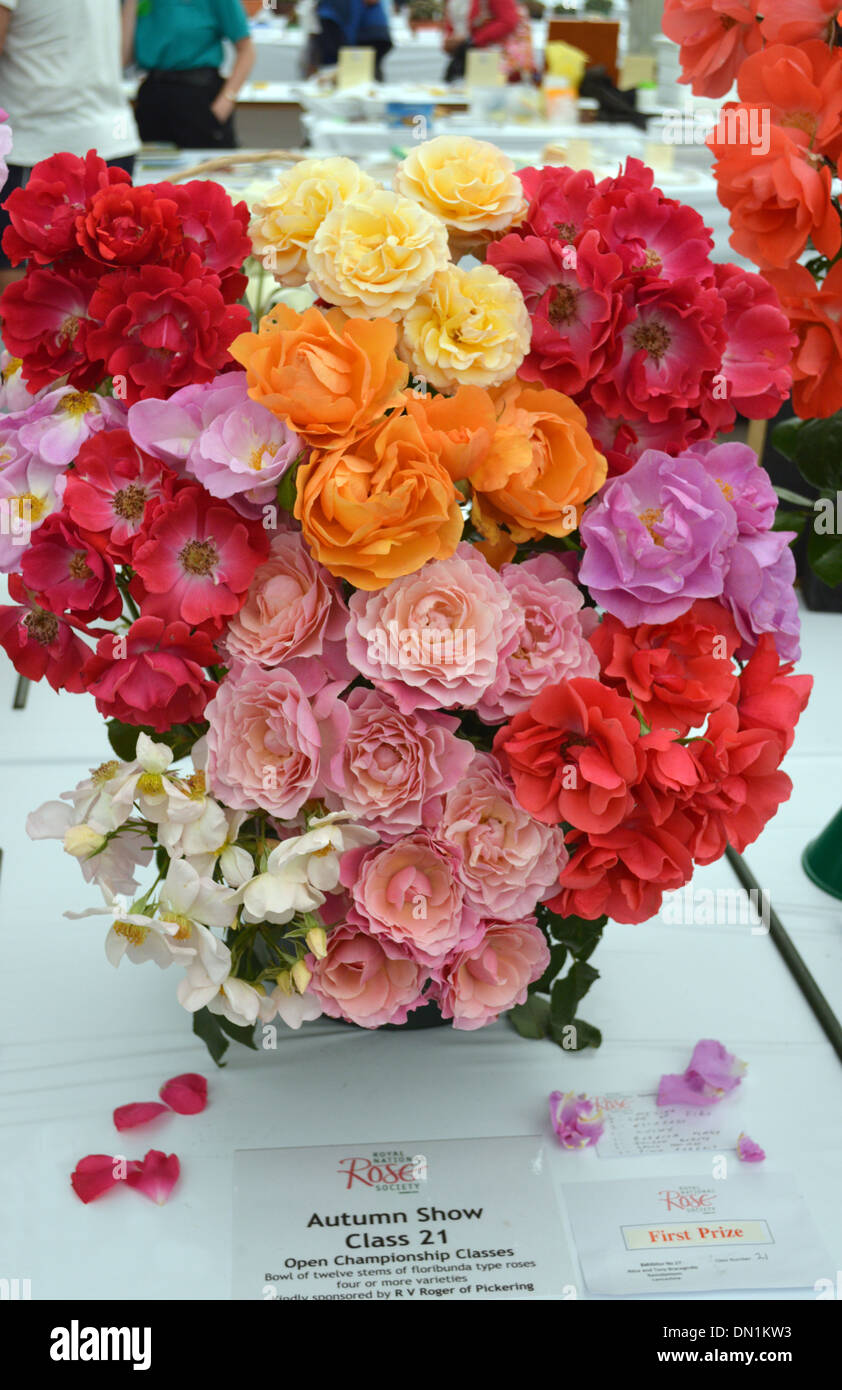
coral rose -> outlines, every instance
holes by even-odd
[[[365,590],[382,588],[394,579],[414,572],[429,560],[448,558],[455,550],[464,527],[457,489],[412,417],[395,412],[350,445],[327,452],[317,452],[298,470],[295,514],[314,555],[335,575]]]
[[[839,10],[839,0],[764,0],[763,4],[758,6],[763,12],[762,33],[768,43],[799,44],[806,40],[817,38],[830,42],[832,38],[834,20]]]
[[[796,414],[802,418],[827,418],[842,408],[842,261],[832,267],[820,286],[804,265],[793,265],[784,270],[766,272],[766,277],[777,292],[798,338],[793,365],[793,403]]]
[[[282,173],[271,187],[265,191],[253,206],[250,232],[255,252],[280,283],[290,287],[303,285],[307,277],[307,249],[325,218],[335,208],[373,192],[379,186],[350,159],[343,157],[324,159],[304,159]]]
[[[795,142],[828,157],[835,163],[842,147],[842,53],[818,40],[810,40],[796,48],[784,43],[770,44],[747,60],[739,73],[738,89],[741,100],[768,108],[775,124],[786,128]]]
[[[376,939],[350,922],[335,928],[328,933],[326,954],[321,960],[309,955],[305,960],[312,977],[308,988],[320,1002],[324,1013],[330,1017],[341,1018],[365,1028],[375,1028],[390,1024],[403,1024],[412,1010],[426,1003],[423,991],[429,977],[429,971],[413,959],[404,948],[384,937]]]
[[[543,935],[532,917],[522,921],[509,923],[487,922],[482,939],[475,945],[455,954],[444,969],[438,993],[442,1017],[453,1018],[454,1029],[473,1030],[490,1024],[502,1013],[525,1001],[529,984],[541,977],[550,962],[550,954]]]
[[[530,323],[522,293],[515,282],[488,265],[465,269],[453,265],[440,270],[403,316],[398,352],[410,365],[413,375],[442,390],[453,390],[459,385],[496,386],[513,377],[530,347]]]
[[[720,121],[707,142],[715,156],[714,168],[720,201],[730,210],[731,246],[762,268],[783,268],[798,260],[810,238],[821,253],[832,258],[842,243],[842,228],[832,200],[831,170],[780,126],[768,126],[768,107],[729,104],[724,108]],[[755,122],[769,139],[766,153],[757,142],[739,137],[741,129],[750,132]]]
[[[758,0],[665,0],[662,25],[664,33],[681,47],[680,56],[682,67],[682,82],[691,83],[693,94],[710,97],[722,97],[730,90],[746,57],[760,48],[762,40],[757,16]]]
[[[455,241],[455,252],[463,253],[473,247],[479,247],[492,236],[501,233],[522,220],[527,205],[522,186],[510,159],[491,143],[467,137],[441,136],[420,144],[399,164],[395,177],[395,185],[399,192],[419,203],[443,220]]]
[[[741,727],[737,708],[727,703],[711,716],[704,737],[688,745],[700,773],[700,786],[684,809],[699,823],[692,856],[701,864],[711,863],[720,857],[729,842],[740,853],[755,840],[782,802],[788,799],[792,790],[791,779],[779,769],[785,749],[785,738],[774,729]]]
[[[591,921],[605,914],[618,922],[632,924],[644,922],[655,915],[660,907],[664,892],[679,888],[690,879],[694,866],[688,846],[692,833],[692,822],[680,813],[675,813],[666,824],[658,825],[641,814],[606,833],[572,837],[569,841],[570,859],[561,876],[561,892],[546,904],[561,916],[577,915]]]
[[[582,411],[568,398],[557,391],[528,386],[517,379],[493,395],[499,409],[498,428],[488,457],[470,478],[474,493],[474,516],[480,530],[493,540],[497,526],[504,523],[514,539],[519,542],[545,535],[564,536],[576,529],[585,503],[604,483],[608,464],[592,443]]]
[[[769,633],[761,635],[756,649],[740,674],[737,704],[740,729],[765,729],[779,734],[786,752],[791,747],[794,736],[794,728],[809,699],[813,684],[813,677],[805,674],[793,675],[792,663],[781,663],[776,649],[774,637]]]
[[[496,427],[496,412],[494,404],[485,390],[476,386],[460,387],[453,396],[407,393],[405,407],[408,414],[414,419],[433,452],[447,470],[454,482],[468,478],[484,459],[490,447]]]
[[[409,373],[394,353],[397,331],[392,322],[349,319],[339,308],[324,312],[314,307],[300,315],[286,305],[277,305],[261,322],[258,333],[243,334],[231,344],[230,354],[246,368],[250,396],[270,409],[309,445],[327,448],[354,437],[398,403]]]
[[[409,309],[449,259],[446,230],[442,222],[412,200],[379,188],[359,200],[340,204],[327,215],[307,249],[308,279],[319,296],[331,303],[368,317],[398,317]]]

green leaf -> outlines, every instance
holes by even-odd
[[[774,491],[779,499],[812,510],[813,506],[813,500],[801,494],[780,486],[774,484]]]
[[[529,993],[549,993],[552,983],[563,967],[567,954],[567,947],[561,944],[550,946],[550,961],[544,974],[529,987]]]
[[[548,1036],[550,1021],[550,1004],[548,999],[537,994],[531,994],[524,1004],[515,1006],[508,1012],[507,1017],[511,1024],[522,1037],[533,1039],[542,1039]]]
[[[842,582],[842,536],[836,535],[817,534],[813,531],[808,540],[807,553],[809,564],[818,578],[832,589]]]
[[[576,959],[585,960],[592,954],[598,944],[608,919],[604,915],[596,919],[585,919],[575,915],[562,917],[548,909],[545,904],[539,904],[536,911],[539,924],[558,942],[564,944]]]
[[[108,740],[113,750],[122,761],[132,761],[135,756],[137,740],[140,730],[137,726],[133,726],[122,723],[116,719],[108,720],[106,725]]]
[[[221,1067],[226,1064],[221,1060],[230,1045],[220,1025],[223,1021],[220,1016],[211,1014],[206,1006],[193,1013],[193,1031],[205,1044],[212,1059],[217,1066]]]
[[[829,418],[782,422],[773,432],[773,446],[796,463],[804,479],[821,492],[833,496],[842,488],[842,410]]]
[[[786,458],[794,460],[798,436],[802,422],[796,418],[791,418],[776,425],[772,431],[771,440],[773,447]]]
[[[602,1035],[599,1029],[580,1018],[574,1018],[572,1024],[567,1027],[564,1043],[559,1043],[565,1050],[574,1051],[580,1051],[587,1047],[598,1048],[602,1042]]]
[[[283,510],[293,514],[297,497],[297,486],[296,479],[300,461],[295,461],[287,470],[279,481],[277,489],[277,505]]]
[[[164,732],[156,732],[152,726],[127,724],[115,719],[107,721],[107,735],[112,748],[123,761],[132,761],[136,756],[136,748],[138,739],[141,732],[145,733],[155,741],[170,747],[176,760],[187,756],[197,740],[208,727],[206,723],[194,725],[176,724]]]
[[[795,531],[797,537],[801,534],[807,522],[807,517],[802,513],[783,509],[779,507],[776,512],[773,524],[773,531]]]
[[[255,1025],[241,1026],[234,1024],[220,1014],[218,1021],[221,1028],[231,1039],[252,1050],[258,1051],[254,1038]]]
[[[565,977],[555,982],[551,992],[551,1034],[556,1041],[561,1041],[562,1030],[573,1022],[578,1004],[599,976],[599,972],[584,961],[576,961]]]

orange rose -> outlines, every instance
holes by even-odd
[[[347,446],[313,453],[309,463],[300,467],[296,478],[297,496],[295,511],[313,555],[335,575],[366,591],[382,588],[398,577],[413,573],[431,559],[445,559],[454,552],[464,529],[459,495],[450,477],[413,417],[404,413],[393,413]]]
[[[478,529],[496,546],[501,542],[499,527],[504,524],[518,543],[547,534],[560,537],[575,531],[586,502],[602,485],[607,475],[607,461],[596,449],[588,433],[584,413],[569,398],[557,391],[528,385],[517,379],[492,393],[498,407],[498,426],[489,454],[470,479],[474,493],[473,516]]]
[[[774,287],[799,339],[793,362],[793,403],[796,414],[802,418],[826,418],[842,409],[842,261],[832,268],[820,287],[805,266],[795,265],[784,271],[767,272],[765,277]]]
[[[246,368],[250,396],[270,409],[310,446],[330,448],[354,438],[392,407],[399,405],[409,370],[395,357],[396,325],[386,320],[372,321],[350,318],[340,309],[321,310],[311,306],[302,315],[285,305],[277,305],[261,322],[259,332],[242,334],[230,346],[231,355]]]
[[[477,386],[460,387],[453,396],[406,395],[406,409],[418,426],[431,452],[437,456],[455,482],[468,478],[487,456],[496,428],[496,409],[487,391]]]
[[[730,210],[731,243],[735,250],[763,268],[784,267],[798,260],[810,237],[821,253],[833,258],[842,241],[839,217],[831,200],[831,174],[828,166],[778,125],[769,125],[769,107],[727,104],[708,142],[717,159],[714,165],[720,201]]]
[[[786,129],[795,143],[825,155],[835,163],[842,152],[842,51],[830,48],[819,40],[810,40],[796,47],[785,44],[770,44],[744,61],[739,73],[738,88],[741,101],[769,108],[774,123]]]

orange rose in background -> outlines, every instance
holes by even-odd
[[[769,124],[768,107],[727,104],[708,142],[716,157],[714,166],[720,201],[730,210],[731,246],[763,268],[784,267],[798,258],[811,237],[818,250],[827,256],[834,256],[842,241],[839,217],[831,200],[831,173],[827,166],[818,167],[818,157],[791,138],[783,128]]]
[[[575,530],[585,503],[602,486],[607,474],[607,461],[596,449],[588,433],[584,413],[563,393],[526,384],[517,379],[491,393],[498,407],[498,425],[490,452],[470,478],[474,494],[474,518],[477,526],[492,543],[500,543],[499,525],[505,524],[512,537],[519,542],[546,534],[561,537]]]
[[[435,454],[455,482],[468,478],[487,456],[496,428],[496,409],[487,391],[477,386],[460,387],[453,396],[433,395],[416,396],[410,393],[406,398],[406,410],[415,421],[431,452]]]
[[[388,320],[371,321],[350,318],[340,309],[323,311],[312,306],[300,315],[286,305],[277,305],[261,322],[258,333],[241,334],[230,346],[231,355],[246,368],[249,396],[271,410],[311,446],[329,448],[353,438],[402,401],[400,394],[408,380],[408,369],[395,357],[396,326]]]
[[[811,40],[797,48],[783,44],[773,44],[746,59],[739,73],[738,87],[740,98],[746,103],[769,107],[773,123],[784,128],[794,142],[826,156],[836,163],[842,148],[842,50],[831,49],[819,40]]]
[[[318,451],[298,470],[295,515],[314,556],[333,574],[366,591],[381,588],[400,576],[414,573],[429,560],[448,558],[455,550],[464,529],[459,494],[435,451],[411,415],[393,413],[350,444],[326,452]]]
[[[805,266],[795,265],[784,271],[767,272],[765,277],[776,290],[793,327],[799,336],[799,344],[795,351],[793,365],[793,403],[796,414],[802,418],[826,418],[842,408],[842,261],[832,268],[820,287]]]

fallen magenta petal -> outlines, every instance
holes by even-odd
[[[122,1160],[110,1155],[100,1154],[91,1154],[80,1160],[70,1178],[73,1189],[79,1199],[86,1204],[98,1198],[121,1180],[120,1167]]]
[[[155,1149],[149,1151],[135,1169],[127,1174],[126,1180],[129,1186],[136,1189],[150,1200],[160,1205],[165,1205],[180,1175],[180,1165],[176,1154],[167,1155]]]
[[[689,1064],[683,1075],[668,1074],[661,1077],[657,1100],[658,1106],[673,1105],[706,1106],[715,1104],[738,1086],[747,1068],[746,1064],[727,1051],[722,1044],[714,1040],[703,1040],[696,1044]]]
[[[766,1157],[765,1150],[742,1131],[737,1140],[737,1151],[739,1159],[744,1162],[753,1163],[763,1162]]]
[[[148,1123],[162,1114],[171,1113],[168,1105],[157,1102],[139,1102],[117,1107],[112,1114],[116,1128],[120,1131],[127,1130]]]
[[[193,1114],[201,1112],[207,1105],[207,1080],[202,1074],[188,1073],[172,1078],[163,1084],[159,1091],[162,1100],[173,1110],[180,1114]]]
[[[583,1094],[578,1095],[573,1092],[563,1093],[555,1091],[549,1097],[551,1123],[560,1144],[567,1149],[578,1149],[596,1144],[604,1131],[604,1124],[601,1108],[592,1100]]]

